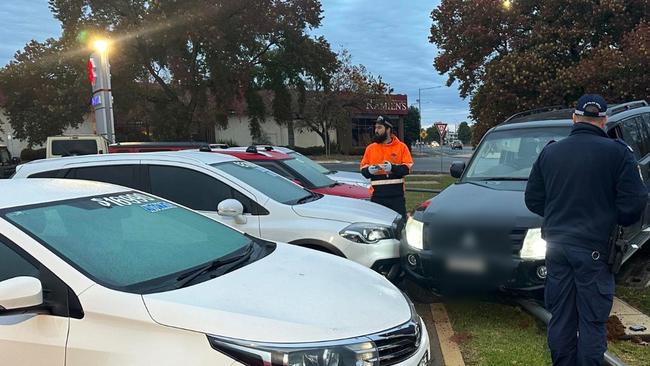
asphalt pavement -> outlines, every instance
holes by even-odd
[[[449,168],[453,162],[460,161],[467,163],[473,152],[469,147],[462,150],[453,150],[446,146],[442,148],[442,155],[440,148],[422,147],[417,147],[412,150],[413,159],[414,161],[413,172],[417,174],[449,174]],[[321,162],[321,164],[331,170],[342,171],[347,171],[358,172],[360,159],[357,161],[329,161]]]

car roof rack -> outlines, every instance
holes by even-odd
[[[555,106],[550,106],[533,109],[521,112],[514,114],[505,120],[503,124],[509,123],[518,118],[531,115],[547,112],[558,110],[568,109],[569,107],[562,105],[553,105]]]
[[[613,105],[607,110],[607,115],[611,116],[628,110],[644,107],[650,105],[644,100],[636,100],[638,101],[633,101],[625,103]]]

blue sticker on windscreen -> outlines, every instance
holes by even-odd
[[[154,213],[174,208],[178,207],[168,202],[160,201],[159,202],[155,202],[142,205],[141,206],[142,208],[151,213]]]

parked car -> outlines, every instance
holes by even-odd
[[[336,182],[360,186],[368,189],[370,186],[370,180],[366,179],[362,174],[358,172],[340,171],[330,170],[317,162],[302,154],[289,148],[276,146],[264,145],[256,145],[255,149],[262,149],[265,151],[277,151],[288,155],[320,172],[321,173],[326,175]],[[235,151],[245,151],[252,148],[249,147],[235,147],[227,149]]]
[[[497,289],[537,296],[541,294],[547,274],[545,264],[546,243],[541,236],[542,218],[529,211],[524,203],[524,192],[532,166],[540,152],[549,141],[564,139],[571,131],[573,109],[553,107],[516,114],[486,133],[469,162],[451,164],[451,174],[460,180],[417,208],[407,223],[402,248],[403,265],[409,277],[439,292],[452,291],[471,284],[484,289]],[[633,149],[640,166],[640,171],[645,183],[650,181],[650,106],[644,101],[610,106],[606,131],[610,137],[623,139]],[[650,208],[647,208],[643,220],[625,230],[625,239],[630,240],[630,249],[623,258],[626,262],[650,237]]]
[[[459,140],[454,140],[450,145],[451,149],[458,149],[462,150],[463,149],[463,145],[461,141]]]
[[[16,166],[20,163],[20,159],[17,157],[12,157],[11,154],[6,145],[0,145],[0,178],[8,178],[12,176],[16,170]]]
[[[60,136],[51,136],[46,139],[46,158],[53,158],[71,156],[98,154],[104,154],[108,153],[109,149],[107,140],[104,137],[96,135],[64,135]]]
[[[20,165],[13,178],[64,178],[93,180],[116,184],[154,194],[199,211],[217,220],[257,237],[285,242],[330,253],[350,259],[394,279],[399,273],[399,237],[403,220],[394,211],[371,202],[316,193],[308,190],[262,167],[226,154],[185,150],[176,152],[165,152],[99,155],[42,160]]]
[[[0,291],[0,347],[4,364],[15,366],[40,365],[80,366],[93,365],[246,365],[259,366],[277,364],[304,365],[426,365],[429,357],[429,340],[425,326],[408,299],[386,279],[352,262],[294,246],[257,239],[176,204],[152,195],[109,184],[84,181],[36,179],[0,182]]]
[[[122,142],[109,145],[108,149],[109,153],[126,153],[147,152],[170,151],[175,151],[193,149],[198,149],[209,145],[204,142]]]
[[[370,200],[370,192],[367,186],[362,186],[337,182],[326,175],[304,159],[294,154],[293,156],[273,149],[264,149],[252,146],[243,151],[240,149],[218,149],[213,151],[217,153],[231,155],[243,160],[252,162],[268,169],[301,185],[317,193]]]

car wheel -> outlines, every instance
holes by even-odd
[[[424,287],[409,278],[405,278],[401,286],[406,293],[413,302],[427,304],[435,303],[441,301],[440,296],[436,295],[432,289]]]

